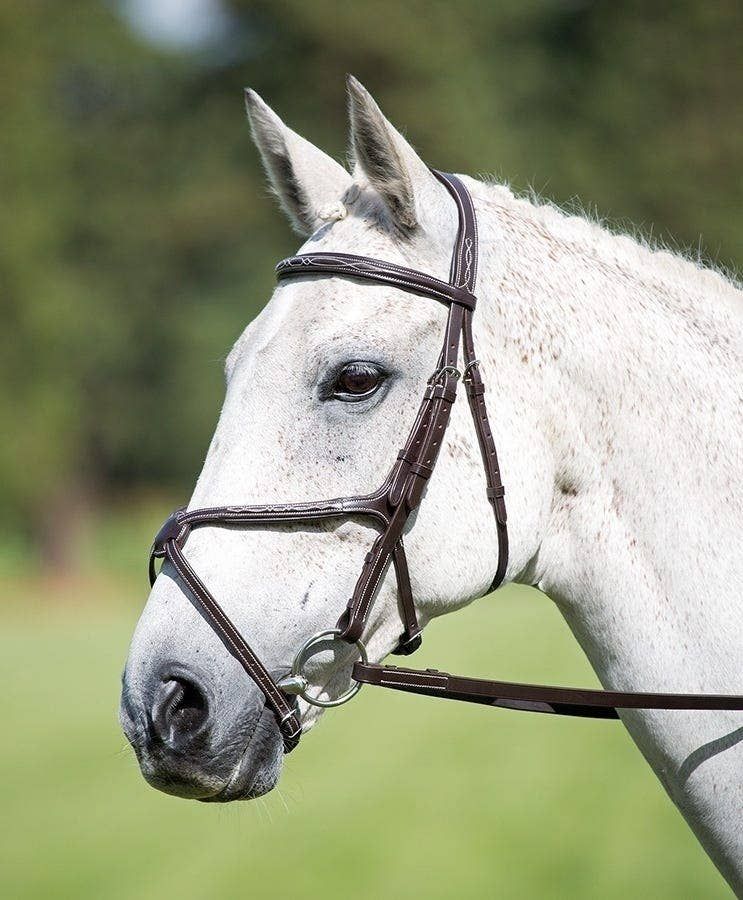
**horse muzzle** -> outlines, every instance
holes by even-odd
[[[233,697],[225,699],[225,693],[195,668],[167,662],[155,666],[143,676],[131,675],[128,667],[123,679],[120,712],[121,725],[136,754],[143,776],[150,785],[166,793],[186,798],[221,802],[258,796],[273,788],[279,774],[283,752],[283,740],[273,715],[258,692],[252,691],[238,703]]]

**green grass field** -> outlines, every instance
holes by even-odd
[[[0,836],[0,895],[4,898],[324,898],[714,898],[730,894],[619,724],[553,719],[365,689],[350,706],[332,712],[287,761],[280,789],[260,801],[217,808],[157,794],[144,783],[117,724],[119,680],[129,639],[146,591],[138,546],[134,544],[111,564],[107,576],[85,577],[61,590],[38,579],[6,578],[0,586],[4,601],[0,654],[4,691],[2,757],[2,832]],[[589,685],[596,683],[565,625],[546,599],[531,591],[510,588],[432,626],[416,662],[469,674]]]

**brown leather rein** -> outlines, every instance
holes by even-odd
[[[155,558],[169,560],[201,614],[263,693],[281,731],[286,753],[296,746],[302,733],[294,695],[320,706],[334,706],[352,697],[364,682],[408,692],[529,711],[598,718],[618,718],[617,708],[672,709],[743,709],[743,696],[625,693],[553,687],[464,678],[429,669],[424,671],[369,663],[361,639],[380,584],[391,560],[396,576],[403,628],[395,654],[408,655],[420,647],[421,639],[402,537],[409,518],[421,501],[426,482],[433,472],[447,427],[459,380],[464,382],[485,471],[488,499],[494,512],[499,556],[490,591],[501,585],[507,569],[508,543],[504,490],[484,398],[485,388],[475,351],[472,328],[478,256],[477,219],[470,194],[457,176],[433,171],[457,203],[459,225],[448,282],[395,264],[350,254],[322,253],[298,255],[282,260],[276,267],[277,279],[329,275],[379,282],[448,304],[449,309],[443,345],[409,436],[382,485],[371,494],[314,502],[220,507],[176,510],[158,532],[150,553],[150,584],[156,579]],[[352,594],[335,628],[311,637],[297,652],[291,673],[277,681],[261,662],[184,556],[183,548],[191,530],[200,527],[275,525],[345,517],[364,518],[373,522],[380,531],[367,555]],[[301,667],[307,656],[329,636],[356,645],[362,658],[353,666],[354,687],[337,700],[324,701],[309,695]],[[461,346],[464,363],[462,371],[457,368]]]

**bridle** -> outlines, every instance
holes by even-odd
[[[742,696],[627,693],[573,689],[465,678],[430,669],[424,671],[369,663],[362,637],[377,591],[391,560],[396,577],[403,630],[393,654],[408,655],[422,644],[412,591],[402,536],[411,513],[418,507],[440,452],[460,379],[464,383],[485,472],[488,499],[494,514],[498,546],[497,568],[489,591],[498,587],[504,579],[508,561],[507,516],[499,464],[484,397],[485,388],[475,351],[472,327],[478,259],[477,221],[471,195],[457,176],[432,171],[456,202],[459,222],[448,282],[399,265],[353,254],[319,252],[288,257],[276,266],[277,279],[325,275],[373,281],[445,303],[449,309],[442,348],[407,440],[381,486],[370,494],[314,502],[220,507],[175,510],[158,532],[150,553],[150,584],[156,579],[155,558],[170,561],[203,617],[261,690],[278,723],[287,753],[297,745],[302,731],[294,696],[318,706],[336,706],[349,700],[365,682],[409,692],[521,710],[601,718],[618,718],[617,708],[698,709],[743,709]],[[183,547],[192,529],[207,526],[248,526],[306,522],[351,517],[369,519],[380,531],[368,552],[352,594],[335,627],[311,636],[296,654],[291,672],[277,681],[270,674],[184,556]],[[338,639],[356,647],[362,659],[353,665],[353,686],[335,700],[311,696],[302,669],[309,655],[330,639]],[[459,371],[460,345],[464,364]]]

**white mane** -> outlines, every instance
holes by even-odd
[[[574,252],[594,257],[605,264],[621,266],[627,273],[634,272],[645,280],[650,274],[660,284],[671,284],[684,290],[691,297],[734,304],[739,314],[743,317],[742,284],[739,273],[705,258],[702,253],[676,248],[643,233],[639,227],[633,225],[630,232],[600,215],[597,209],[590,209],[575,199],[565,208],[532,190],[520,195],[507,184],[484,175],[479,183],[485,189],[478,193],[478,200],[506,218],[517,217],[524,223],[532,222],[537,230],[543,230],[551,239],[573,245]]]

